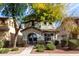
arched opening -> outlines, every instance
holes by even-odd
[[[28,35],[28,44],[36,44],[37,40],[37,35],[35,33],[31,33],[29,34]]]

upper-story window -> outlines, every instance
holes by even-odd
[[[7,20],[0,20],[0,24],[3,25],[7,25],[8,24]]]

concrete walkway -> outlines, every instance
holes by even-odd
[[[19,54],[21,55],[26,55],[30,54],[34,46],[28,46],[30,47],[26,47],[24,51]]]

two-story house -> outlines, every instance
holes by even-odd
[[[6,42],[8,43],[5,45],[9,46],[7,45],[12,45],[14,40],[13,38],[15,33],[14,25],[13,20],[12,18],[4,17],[0,17],[0,38],[1,40],[5,40],[6,41],[5,44]],[[22,33],[20,32],[19,31],[18,40],[21,39],[22,39]]]

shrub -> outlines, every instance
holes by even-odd
[[[39,43],[36,47],[36,51],[39,52],[44,52],[45,48],[45,46],[40,44]]]
[[[44,40],[40,40],[36,42],[39,44],[44,44],[45,43]]]
[[[9,44],[10,41],[6,40],[4,42],[4,47],[6,48],[10,47]]]
[[[61,40],[61,46],[63,47],[67,46],[68,41],[67,40],[66,38],[65,40]]]
[[[48,41],[47,44],[52,44],[53,42],[52,41]]]
[[[57,40],[56,39],[54,43],[57,47],[59,45],[59,41]]]
[[[38,48],[40,44],[36,44],[34,47],[34,49],[37,49]]]
[[[18,51],[20,49],[18,48],[13,48],[9,51]]]
[[[79,47],[79,42],[78,44],[79,41],[75,39],[72,39],[71,41],[70,39],[68,45],[70,49],[77,49],[75,48]]]
[[[47,51],[48,50],[52,50],[56,49],[56,46],[52,43],[48,43],[46,46]]]
[[[42,48],[37,48],[37,50],[35,51],[40,52],[44,52],[44,49]]]
[[[5,48],[0,48],[0,53],[8,53],[9,51],[9,49]]]
[[[2,40],[0,40],[0,48],[3,48],[4,44],[4,41]]]

